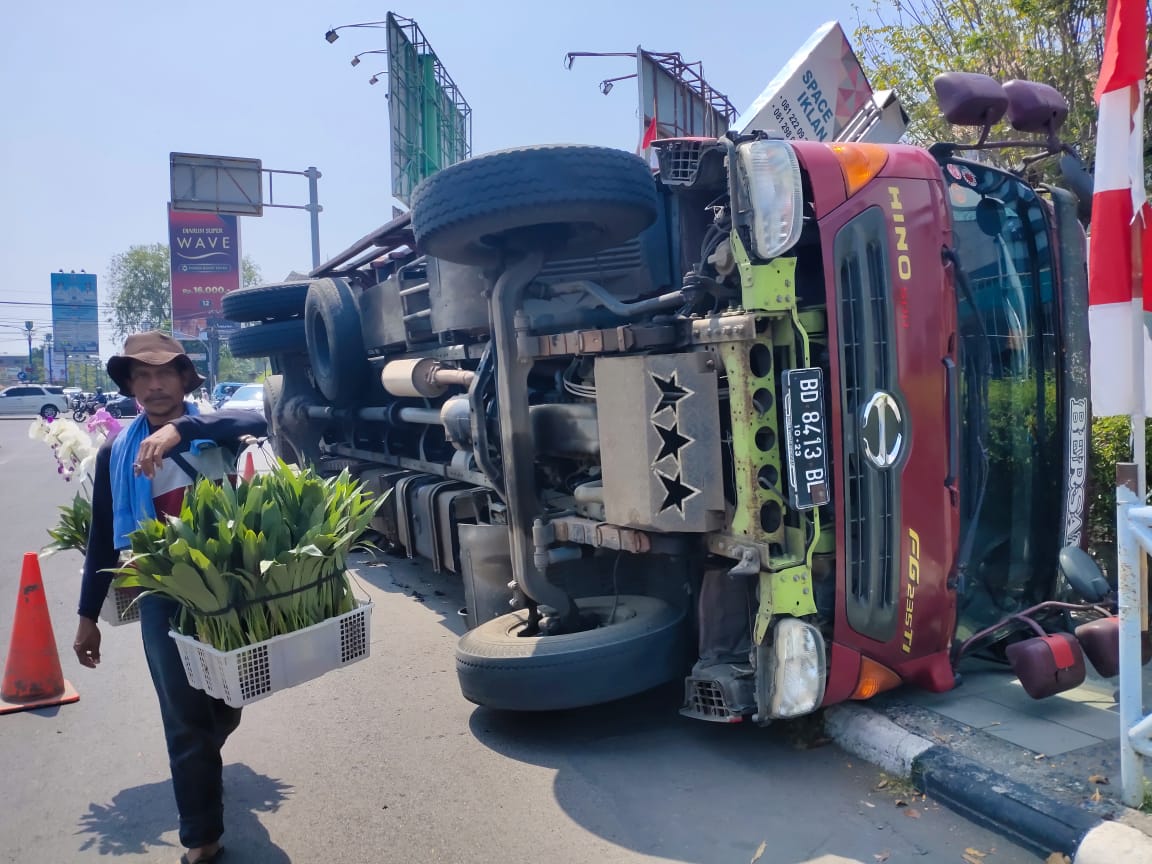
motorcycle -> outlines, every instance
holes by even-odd
[[[77,396],[73,398],[73,419],[77,422],[84,422],[105,404],[100,398],[93,396],[85,398]]]

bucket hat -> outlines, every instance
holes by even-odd
[[[130,376],[132,360],[157,367],[177,361],[178,367],[191,373],[186,377],[185,393],[190,394],[202,386],[205,379],[196,371],[193,363],[177,340],[161,331],[153,331],[130,334],[125,340],[122,353],[111,357],[107,364],[107,374],[118,385],[121,395],[133,396],[130,387]]]

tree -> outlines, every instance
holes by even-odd
[[[1068,99],[1070,111],[1061,135],[1091,166],[1095,151],[1096,111],[1093,94],[1103,52],[1106,0],[873,0],[867,12],[861,13],[854,35],[862,65],[876,89],[895,89],[911,118],[908,139],[921,145],[940,140],[972,140],[976,130],[952,130],[937,111],[932,86],[934,76],[952,70],[984,73],[1003,82],[1015,78],[1042,82],[1053,86]],[[1152,142],[1147,126],[1152,123],[1152,112],[1145,112],[1146,140]]]
[[[116,338],[121,339],[131,333],[151,329],[171,330],[171,304],[169,250],[166,244],[154,243],[149,245],[136,245],[114,256],[110,262],[108,279],[111,289],[111,308],[108,320],[113,326]]]
[[[151,329],[171,330],[170,247],[162,242],[148,245],[136,245],[114,256],[110,262],[108,280],[111,287],[111,307],[108,319],[118,340],[131,333]],[[241,261],[242,286],[247,287],[261,282],[261,274],[258,266],[246,256]]]

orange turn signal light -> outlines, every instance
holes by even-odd
[[[847,194],[850,197],[870,182],[884,167],[888,158],[888,152],[880,145],[864,143],[836,143],[827,145],[839,161],[844,178]]]
[[[892,670],[866,657],[862,657],[860,671],[857,686],[849,698],[855,700],[864,700],[869,699],[882,692],[893,689],[902,683],[902,679]]]

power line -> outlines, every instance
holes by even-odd
[[[112,304],[105,304],[99,303],[95,304],[83,303],[57,303],[37,301],[22,301],[0,300],[0,305],[11,306],[29,307],[68,308],[93,308],[112,309],[116,307]]]

